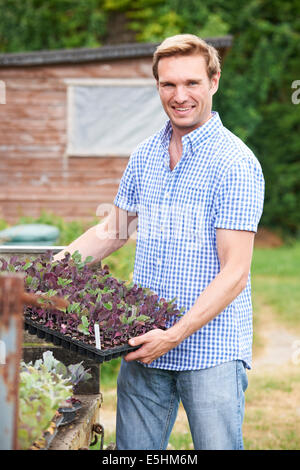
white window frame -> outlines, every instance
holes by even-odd
[[[156,81],[152,78],[69,78],[64,80],[64,82],[67,86],[67,141],[66,156],[69,157],[104,157],[117,157],[128,156],[128,154],[108,155],[105,153],[102,154],[98,152],[94,153],[90,151],[82,151],[79,153],[76,149],[72,148],[72,141],[71,137],[73,134],[74,100],[74,90],[76,86],[92,86],[96,87],[101,86],[101,87],[110,86],[134,87],[141,86],[150,86],[156,87]]]

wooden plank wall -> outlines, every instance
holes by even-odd
[[[14,223],[20,215],[38,216],[42,209],[63,216],[67,221],[78,218],[87,219],[95,216],[98,205],[103,202],[112,202],[118,187],[119,182],[129,158],[113,157],[66,157],[67,137],[67,87],[64,80],[68,78],[119,78],[152,77],[151,66],[151,58],[111,61],[103,63],[25,67],[0,67],[0,80],[4,80],[6,87],[6,104],[0,104],[0,217]]]

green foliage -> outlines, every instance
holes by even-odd
[[[73,302],[69,304],[67,308],[67,313],[73,313],[80,314],[81,312],[81,304],[78,302]]]
[[[291,102],[292,82],[300,77],[300,62],[296,60],[300,53],[300,24],[299,20],[300,4],[295,0],[286,1],[283,8],[279,1],[252,0],[233,14],[234,2],[227,2],[224,11],[224,20],[231,14],[234,19],[229,32],[234,35],[233,47],[225,60],[219,92],[215,97],[215,107],[220,112],[224,124],[245,141],[261,162],[266,182],[265,208],[261,223],[271,228],[280,227],[283,233],[297,235],[300,225],[299,205],[300,183],[300,165],[299,161],[300,145],[300,132],[299,107]]]
[[[78,325],[78,331],[86,335],[89,335],[89,321],[87,316],[83,315],[81,318],[81,324]]]
[[[41,438],[43,433],[49,426],[58,408],[64,404],[65,400],[69,399],[73,393],[73,389],[79,382],[88,380],[92,377],[88,370],[85,370],[81,362],[77,364],[72,364],[67,367],[61,362],[55,359],[52,351],[45,351],[42,359],[36,360],[34,364],[21,362],[20,382],[19,391],[19,416],[18,437],[20,448],[24,450],[28,449],[35,441]]]
[[[109,265],[111,274],[118,279],[127,280],[126,284],[128,287],[131,283],[127,281],[132,281],[133,272],[134,266],[135,252],[136,246],[135,242],[129,240],[125,245],[116,252],[112,253],[110,256],[105,259],[105,263]]]
[[[72,364],[67,367],[61,362],[54,357],[52,351],[45,351],[43,354],[43,358],[35,361],[33,367],[38,370],[45,368],[48,372],[57,374],[63,378],[63,379],[67,379],[67,384],[72,386],[72,387],[76,386],[79,382],[88,380],[93,376],[89,372],[89,370],[85,370],[83,366],[83,361],[76,364]],[[32,366],[32,362],[26,365],[28,366]]]
[[[194,0],[185,1],[173,0],[80,0],[76,2],[70,0],[28,0],[24,3],[17,0],[0,0],[1,21],[0,26],[0,52],[10,52],[81,47],[96,47],[106,42],[107,26],[111,17],[119,13],[127,17],[129,28],[136,32],[136,41],[159,41],[165,37],[186,31],[207,36],[223,35],[227,33],[229,26],[223,19],[215,5],[211,1],[201,2]]]
[[[57,284],[62,287],[64,287],[73,282],[71,281],[73,280],[61,278],[59,277],[57,281]],[[24,268],[25,270],[25,267]]]
[[[73,259],[78,270],[80,270],[86,265],[84,264],[90,263],[93,259],[93,257],[89,256],[84,259],[83,261],[80,253],[77,249],[72,255],[71,258]],[[69,282],[66,284],[65,284],[66,286]]]
[[[101,389],[104,391],[116,387],[117,379],[121,363],[121,357],[119,357],[108,362],[104,362],[101,364],[100,371],[101,379],[100,377]]]
[[[34,50],[100,46],[106,30],[106,15],[103,9],[101,0],[79,0],[75,3],[71,0],[28,0],[24,1],[14,0],[0,0],[1,19],[0,24],[0,51],[5,52],[28,51]]]
[[[131,325],[134,321],[143,322],[150,320],[150,317],[142,314],[137,316],[137,307],[134,305],[133,305],[128,308],[127,308],[125,312],[120,318],[121,318],[121,322],[126,325]]]
[[[182,1],[176,0],[137,0],[133,1],[119,0],[106,0],[103,7],[109,10],[126,10],[126,15],[129,20],[129,28],[136,32],[136,40],[140,41],[151,42],[160,41],[169,36],[186,32],[200,35],[203,37],[226,35],[229,29],[229,25],[224,21],[212,2],[207,1],[201,3],[197,0]]]
[[[72,395],[72,385],[68,385],[68,379],[63,379],[60,375],[53,371],[49,371],[46,365],[42,365],[38,368],[22,363],[22,370],[20,374],[19,399],[19,416],[18,439],[21,450],[27,449],[32,445],[34,441],[40,438],[43,432],[47,429],[59,406],[68,398]]]

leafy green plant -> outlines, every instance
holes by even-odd
[[[62,378],[67,380],[68,385],[76,386],[79,382],[88,380],[92,377],[88,370],[84,369],[83,364],[83,360],[79,363],[66,366],[60,361],[55,358],[52,351],[45,351],[43,354],[43,358],[35,361],[33,367],[38,370],[44,367],[48,372],[52,372],[61,376]],[[32,366],[32,362],[27,365]]]
[[[72,396],[74,388],[79,382],[86,381],[92,377],[82,364],[82,362],[66,366],[55,358],[52,351],[45,351],[42,358],[30,363],[21,362],[20,373],[19,398],[19,418],[18,435],[19,445],[21,449],[28,449],[38,439],[40,439],[43,433],[48,427],[58,409],[67,402],[72,402],[73,398]]]
[[[88,370],[85,370],[83,364],[82,366],[82,362],[79,362],[81,363],[69,365],[67,369],[67,378],[68,376],[70,382],[73,386],[74,387],[80,383],[80,382],[89,380],[92,377]]]
[[[72,386],[69,382],[69,379],[65,379],[59,374],[53,371],[49,371],[45,364],[40,364],[38,368],[28,365],[22,362],[21,367],[19,390],[19,415],[18,438],[20,449],[28,449],[35,441],[41,437],[43,432],[48,428],[57,410],[62,403],[72,395]]]
[[[79,324],[77,328],[79,332],[83,333],[84,335],[88,335],[90,334],[89,329],[89,321],[87,316],[83,315],[81,318],[81,324]]]

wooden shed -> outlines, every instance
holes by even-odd
[[[131,151],[138,141],[156,131],[166,117],[161,107],[157,108],[158,98],[152,73],[152,56],[157,44],[135,43],[88,49],[41,51],[29,53],[0,54],[0,217],[14,223],[21,215],[38,216],[44,210],[63,216],[66,220],[92,218],[95,214],[99,203],[112,203]],[[222,60],[233,39],[227,36],[207,40],[219,50]]]

